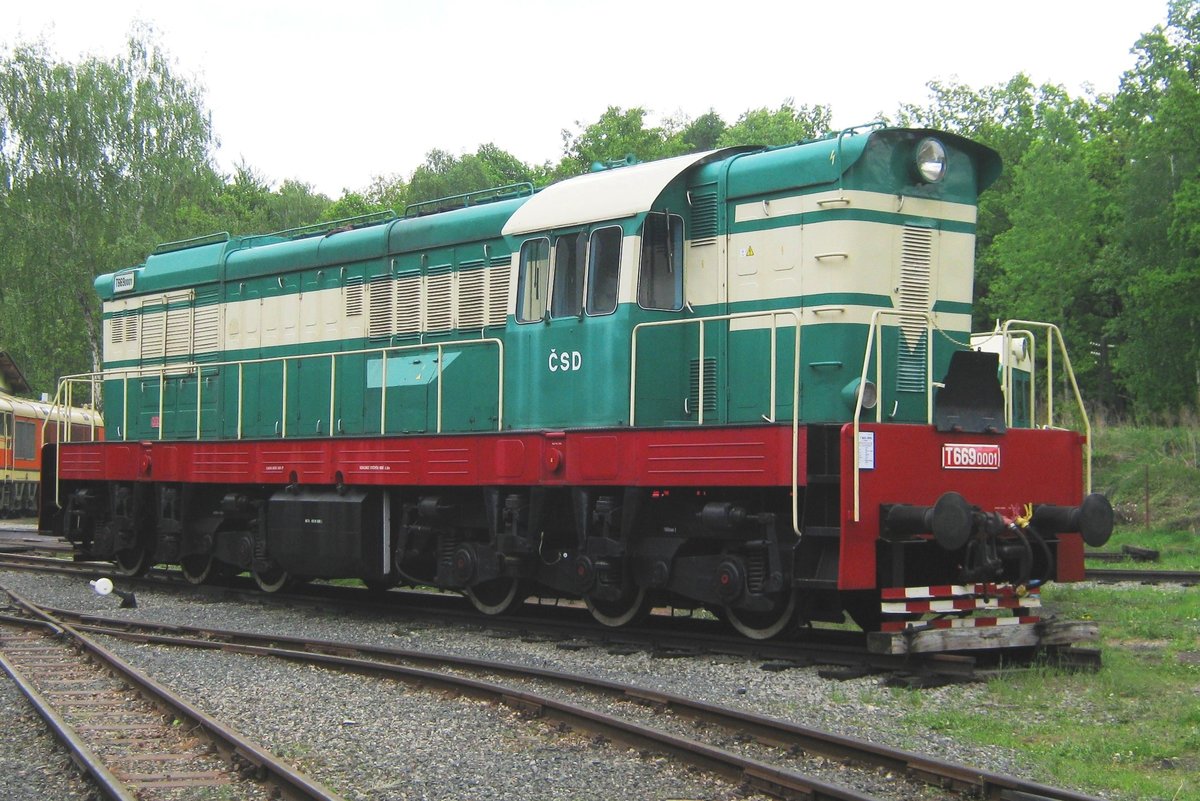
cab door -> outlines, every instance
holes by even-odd
[[[729,418],[730,422],[755,422],[791,419],[792,409],[797,315],[802,305],[801,270],[802,227],[798,215],[785,213],[780,204],[765,200],[740,199],[727,204],[728,280],[728,311],[739,316],[730,322],[727,349],[729,387],[737,388],[730,393]],[[775,314],[789,309],[795,313]],[[772,407],[772,388],[775,401]]]

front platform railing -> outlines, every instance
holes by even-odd
[[[1015,410],[1018,396],[1016,376],[1023,371],[1028,374],[1028,428],[1065,428],[1056,423],[1055,388],[1055,353],[1058,353],[1084,437],[1084,493],[1091,493],[1092,467],[1091,427],[1060,329],[1053,324],[1035,321],[1011,320],[1004,323],[990,337],[974,338],[971,347],[998,353],[1000,357],[999,378],[1004,399],[1005,422],[1010,428],[1019,422]],[[858,444],[860,437],[860,421],[864,407],[865,389],[874,363],[875,385],[879,394],[874,405],[876,423],[883,423],[883,328],[885,319],[903,318],[906,322],[921,315],[908,311],[878,309],[872,315],[862,365],[853,418],[853,521],[861,521],[860,458]],[[942,385],[933,378],[933,343],[935,334],[945,337],[958,346],[969,345],[956,340],[938,326],[934,313],[924,313],[926,358],[925,390],[927,399],[927,426],[933,423],[934,391]],[[1043,333],[1045,344],[1044,357],[1046,376],[1043,404],[1037,403],[1037,354],[1039,330]],[[1017,353],[1028,354],[1018,366]],[[1044,422],[1038,425],[1040,407]]]

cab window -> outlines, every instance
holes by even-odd
[[[639,271],[638,294],[639,305],[647,309],[680,310],[683,306],[683,221],[680,216],[657,213],[647,215],[643,228],[641,258]]]
[[[582,312],[587,238],[586,231],[582,233],[560,236],[556,239],[554,251],[554,272],[551,308],[551,316],[557,318],[578,316]]]
[[[516,314],[518,322],[529,322],[543,320],[546,311],[550,271],[550,242],[548,238],[540,238],[526,241],[522,246],[520,252]]]
[[[617,302],[622,231],[620,227],[614,226],[593,230],[590,239],[588,261],[587,313],[595,315],[606,314],[615,311]]]

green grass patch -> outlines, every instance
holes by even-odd
[[[981,745],[1008,748],[1020,753],[1040,774],[1043,781],[1134,799],[1171,799],[1200,798],[1200,591],[1180,587],[1053,585],[1042,591],[1048,612],[1066,619],[1095,619],[1100,623],[1104,664],[1098,673],[1073,673],[1050,667],[1007,670],[982,688],[956,688],[934,704],[909,693],[907,723]]]
[[[1170,532],[1200,536],[1200,426],[1146,427],[1097,425],[1093,431],[1093,489],[1110,497],[1117,514],[1118,525],[1148,532]]]

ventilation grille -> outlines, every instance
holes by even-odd
[[[899,306],[901,313],[901,334],[898,344],[897,375],[897,390],[911,392],[925,392],[927,380],[926,314],[931,310],[931,268],[933,259],[934,233],[933,229],[905,226],[902,236],[900,290]]]
[[[138,326],[140,319],[138,310],[130,309],[113,314],[109,320],[109,343],[113,345],[137,341]]]
[[[372,278],[369,287],[369,320],[368,327],[369,337],[374,338],[388,337],[392,333],[394,305],[392,279],[390,275],[382,275]]]
[[[348,317],[356,317],[361,316],[364,312],[364,299],[363,278],[359,276],[348,278],[345,288],[345,315]]]
[[[704,408],[704,413],[715,412],[717,408],[717,397],[716,360],[712,358],[705,358],[703,366]],[[692,359],[689,364],[689,386],[688,413],[694,415],[699,407],[700,367],[698,359]]]
[[[394,331],[399,335],[410,335],[420,333],[421,329],[421,277],[415,273],[397,278],[395,285],[395,322]]]
[[[445,332],[453,329],[453,274],[448,265],[444,267],[431,268],[430,273],[426,278],[426,302],[425,306],[426,320],[425,330],[431,332]]]
[[[214,353],[219,349],[220,341],[220,306],[210,304],[196,309],[194,325],[194,354],[207,354]]]
[[[458,274],[458,289],[459,299],[457,328],[462,329],[480,329],[485,326],[487,297],[486,290],[486,272],[478,267],[461,270]]]
[[[697,246],[715,244],[718,231],[718,216],[717,195],[715,189],[696,192],[691,195],[692,215],[692,245]]]
[[[507,309],[511,269],[511,261],[510,257],[491,259],[488,271],[488,303],[487,322],[489,326],[504,326],[507,319]]]

